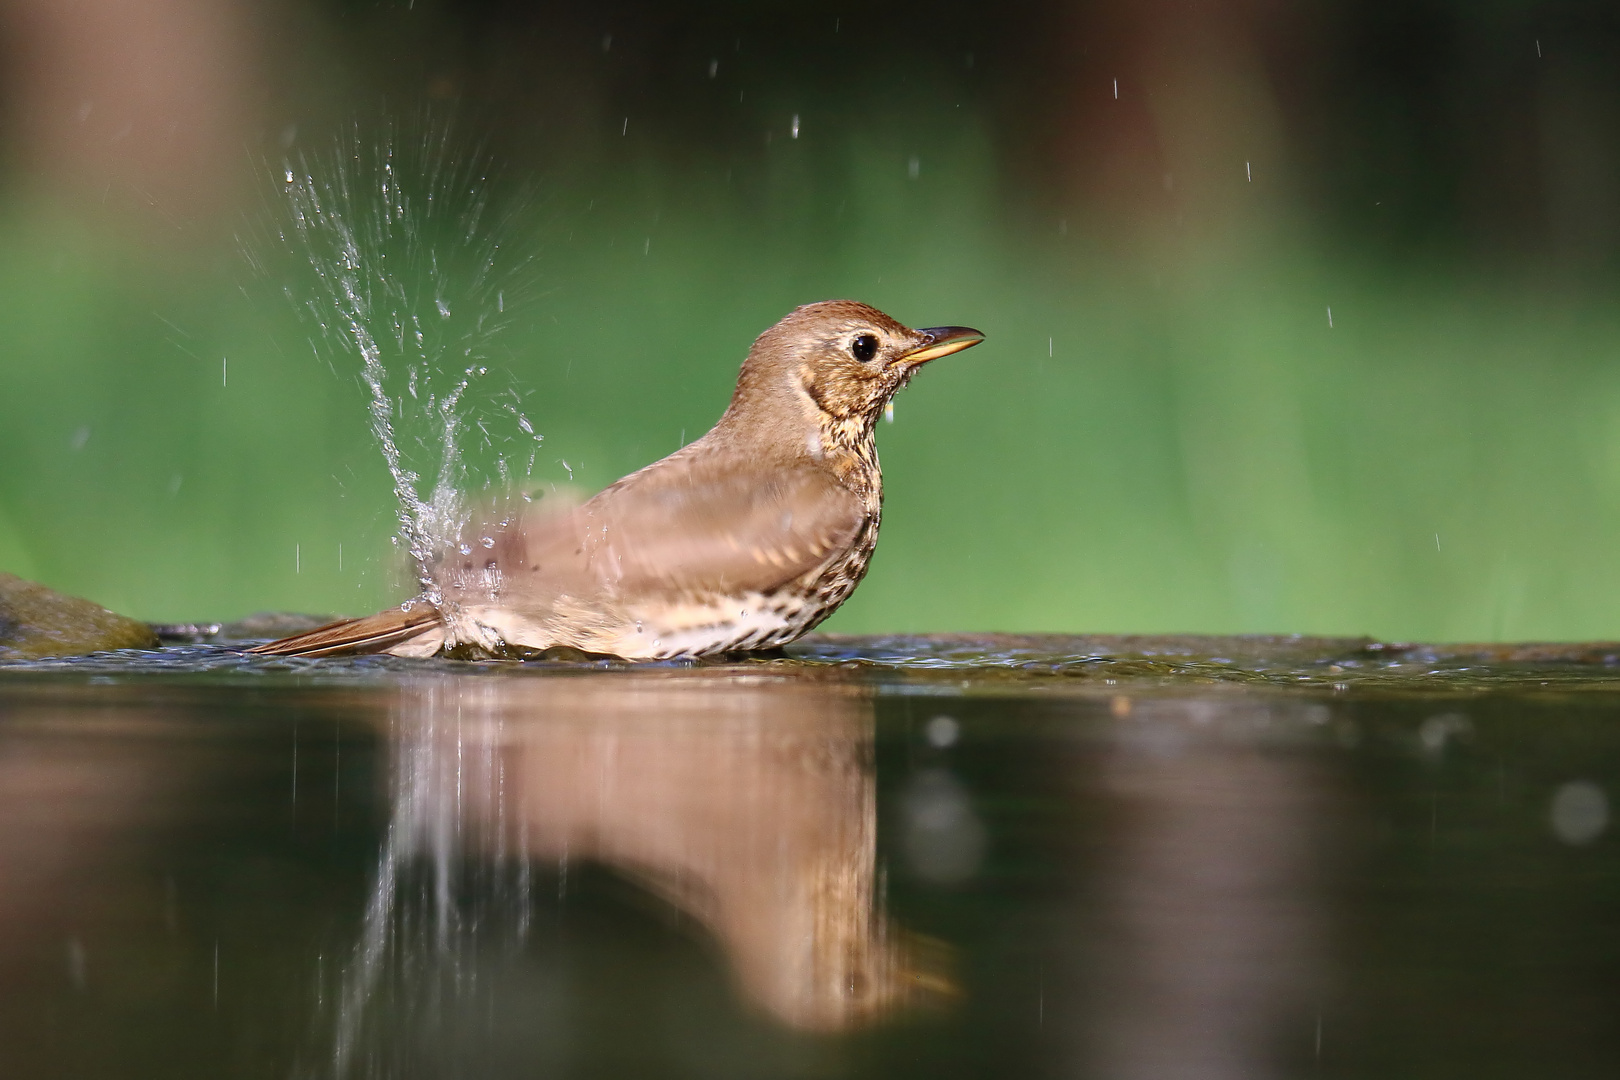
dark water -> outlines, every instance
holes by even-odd
[[[1608,801],[1620,774],[1620,670],[1602,648],[1435,650],[1339,641],[1028,638],[818,640],[782,660],[694,669],[250,660],[208,645],[0,669],[0,1077],[843,1077],[1613,1076],[1620,1067],[1620,865]]]

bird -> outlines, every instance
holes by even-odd
[[[488,507],[433,566],[425,594],[376,615],[336,622],[252,648],[251,653],[313,657],[378,653],[415,657],[518,658],[578,656],[665,661],[778,649],[812,630],[847,600],[865,575],[877,542],[883,503],[882,475],[875,440],[876,420],[924,363],[980,344],[986,335],[964,325],[911,329],[875,308],[850,299],[800,305],[758,337],[747,354],[727,409],[707,434],[574,506],[559,510],[515,497]]]

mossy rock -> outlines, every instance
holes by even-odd
[[[0,573],[0,660],[16,660],[83,655],[100,651],[128,648],[157,648],[157,634],[145,623],[116,614],[89,601],[61,594],[44,586],[6,573]]]

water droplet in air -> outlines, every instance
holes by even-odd
[[[798,139],[800,131],[800,118],[798,114],[794,114],[792,118],[790,129],[792,138]]]
[[[449,306],[443,299],[435,299],[436,306],[441,318],[449,318],[451,313]]]
[[[920,174],[920,158],[916,155],[911,155],[908,164],[908,174],[911,179],[915,180],[919,178]]]

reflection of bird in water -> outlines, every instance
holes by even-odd
[[[604,866],[687,916],[674,923],[712,943],[733,975],[741,1001],[790,1027],[808,1031],[848,1031],[899,1011],[948,1007],[957,995],[951,946],[906,931],[888,918],[877,854],[878,819],[872,690],[834,678],[779,679],[655,669],[611,678],[427,679],[400,685],[388,730],[394,740],[394,809],[359,944],[335,1003],[339,1062],[368,1055],[367,1075],[394,1073],[377,1054],[410,1053],[425,1030],[436,1054],[458,1040],[423,1025],[470,1023],[484,1038],[514,1014],[525,1024],[551,1024],[543,998],[501,992],[569,962],[540,943],[512,952],[498,916],[503,895],[520,921],[548,902],[529,887],[529,867],[559,866],[559,904],[570,865]],[[630,975],[652,974],[663,961],[642,954]],[[483,1076],[489,1069],[437,1069]],[[517,984],[502,981],[527,969]]]
[[[478,655],[566,648],[630,658],[667,658],[776,647],[799,637],[831,614],[860,583],[876,543],[882,502],[881,475],[874,439],[875,420],[923,362],[979,344],[984,335],[962,326],[911,330],[871,307],[846,300],[801,306],[758,338],[742,368],[730,406],[708,435],[624,479],[573,510],[548,513],[530,508],[495,513],[472,533],[471,555],[436,568],[444,604],[419,600],[368,618],[344,621],[258,647],[257,652],[304,655],[378,652],[422,656],[453,650]]]

